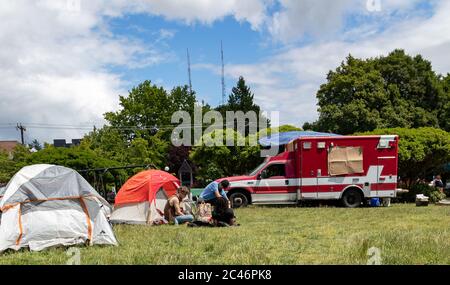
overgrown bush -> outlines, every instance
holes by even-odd
[[[434,191],[429,194],[430,199],[428,200],[432,203],[436,203],[446,198],[446,195],[438,190]]]
[[[403,199],[407,202],[415,202],[416,196],[416,195],[421,194],[425,195],[425,196],[429,197],[429,202],[431,203],[435,203],[445,198],[446,196],[445,194],[440,192],[437,188],[422,183],[418,183],[411,186],[408,193],[403,194]]]

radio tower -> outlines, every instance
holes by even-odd
[[[221,60],[222,66],[221,73],[222,71],[221,75],[222,93],[222,105],[225,105],[225,88],[224,71],[224,62],[223,49],[223,45],[221,40]]]
[[[190,59],[189,50],[187,47],[187,56],[188,72],[189,87],[189,91],[191,95],[192,93],[192,89],[191,74]]]

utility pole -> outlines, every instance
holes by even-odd
[[[223,47],[222,40],[221,42],[221,58],[222,68],[221,72],[222,72],[221,76],[222,92],[222,105],[225,105],[225,88],[224,71],[224,62]]]
[[[187,47],[187,56],[188,72],[189,88],[190,93],[192,96],[192,87],[191,74],[190,57],[189,53],[189,49]]]
[[[20,130],[21,134],[21,142],[23,146],[24,144],[24,131],[26,131],[26,129],[21,123],[17,123],[16,129],[19,130]]]

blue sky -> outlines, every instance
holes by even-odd
[[[54,138],[71,138],[83,136],[90,126],[104,124],[103,112],[119,109],[118,95],[126,95],[132,87],[147,79],[168,89],[188,82],[186,48],[190,50],[193,87],[197,94],[197,98],[215,106],[221,102],[220,41],[224,47],[227,96],[241,74],[254,92],[256,101],[265,111],[279,111],[281,122],[301,126],[304,122],[317,120],[316,92],[325,79],[328,71],[337,67],[348,54],[363,58],[384,55],[397,48],[404,48],[410,55],[421,54],[431,61],[436,71],[445,75],[450,69],[450,19],[450,1],[440,0],[245,0],[139,0],[133,1],[111,0],[37,0],[0,1],[0,17],[4,25],[0,26],[0,109],[0,139],[18,139],[18,133],[13,127],[18,121],[28,125],[26,140],[37,138],[42,141],[50,141]],[[45,126],[71,125],[73,129],[55,128],[37,128],[37,124]]]
[[[174,86],[187,84],[188,80],[187,63],[187,49],[189,49],[191,64],[191,73],[193,88],[196,92],[199,100],[204,100],[212,105],[220,104],[221,98],[221,74],[196,67],[202,64],[221,64],[220,46],[222,41],[224,52],[224,63],[229,64],[251,64],[261,58],[269,56],[273,53],[273,48],[268,48],[264,41],[264,34],[252,30],[247,22],[239,23],[229,16],[210,25],[203,25],[199,24],[188,26],[178,21],[167,21],[160,17],[143,14],[138,14],[110,20],[111,31],[116,35],[137,38],[143,41],[145,45],[154,46],[160,50],[167,53],[167,60],[155,66],[149,66],[142,68],[132,69],[122,66],[113,70],[123,75],[123,78],[133,86],[149,78],[155,84],[170,88]],[[235,83],[234,78],[227,77],[225,82],[227,93]]]
[[[319,35],[310,35],[307,31],[293,42],[285,43],[272,39],[270,33],[266,30],[255,31],[247,21],[238,22],[231,14],[210,24],[195,23],[188,25],[179,20],[168,20],[160,16],[150,15],[146,13],[127,14],[119,18],[112,18],[108,20],[109,29],[115,36],[139,39],[146,45],[153,47],[166,54],[166,59],[159,64],[135,69],[131,69],[125,66],[111,67],[111,71],[121,74],[123,79],[128,82],[128,86],[134,86],[147,79],[168,89],[178,85],[188,84],[186,48],[190,50],[192,83],[199,100],[204,100],[214,106],[221,103],[221,74],[210,69],[197,68],[203,64],[220,65],[220,42],[224,47],[225,64],[252,64],[273,56],[283,49],[292,45],[303,46],[322,40]],[[418,1],[405,9],[392,9],[384,13],[363,13],[359,11],[350,11],[342,20],[343,26],[340,32],[326,36],[332,38],[339,38],[342,32],[349,31],[361,25],[374,25],[377,33],[381,33],[394,23],[415,16],[429,17],[433,15],[433,5],[428,1]],[[267,7],[267,14],[272,16],[284,8],[276,1]],[[227,76],[225,85],[228,94],[237,79]],[[346,38],[348,42],[358,40]]]

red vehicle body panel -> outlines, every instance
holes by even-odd
[[[319,137],[305,137],[296,139],[289,144],[286,151],[276,156],[267,158],[263,166],[254,175],[229,177],[220,179],[218,181],[226,179],[230,181],[230,186],[227,190],[229,195],[236,191],[245,192],[254,204],[275,204],[296,203],[300,200],[315,199],[340,199],[344,191],[350,188],[359,189],[365,198],[376,197],[395,197],[397,184],[398,144],[398,136],[387,135],[385,136],[341,136]],[[361,147],[363,159],[363,173],[353,173],[344,175],[330,176],[328,166],[328,156],[330,147]],[[285,171],[282,176],[273,176],[269,178],[261,178],[261,173],[272,164],[283,164]]]

